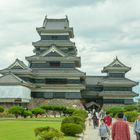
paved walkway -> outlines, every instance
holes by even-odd
[[[100,137],[98,135],[98,128],[94,129],[93,126],[89,126],[87,123],[86,127],[86,131],[84,132],[84,136],[78,140],[100,140]],[[133,133],[133,129],[130,125],[131,140],[136,140],[136,138],[134,134]],[[110,139],[111,140],[111,136]]]

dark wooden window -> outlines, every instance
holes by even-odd
[[[41,38],[41,40],[69,40],[69,36],[67,35],[42,35]]]
[[[124,73],[109,73],[109,76],[112,77],[124,77],[125,76]]]
[[[104,90],[107,91],[132,91],[132,88],[130,87],[104,87]]]
[[[46,84],[67,84],[67,79],[55,79],[51,78],[53,79],[49,78],[47,79],[46,80]]]
[[[60,67],[60,62],[50,62],[49,65],[50,63],[50,67],[56,68]]]

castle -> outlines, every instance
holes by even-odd
[[[69,39],[74,38],[73,28],[69,26],[69,21],[67,17],[62,19],[50,19],[45,17],[42,27],[36,28],[37,31],[40,37],[40,40],[31,44],[34,46],[34,55],[25,57],[29,64],[27,67],[22,60],[16,59],[11,65],[4,69],[0,70],[0,74],[3,74],[0,78],[0,104],[28,104],[31,99],[37,99],[41,98],[46,99],[56,99],[79,100],[83,101],[87,103],[93,101],[99,104],[129,104],[133,103],[133,97],[138,95],[131,89],[138,84],[138,83],[129,79],[125,78],[125,73],[131,70],[131,68],[123,64],[117,57],[108,65],[103,68],[102,72],[107,74],[104,76],[90,76],[86,75],[86,73],[79,70],[81,66],[81,59],[77,55],[77,49],[74,42]]]

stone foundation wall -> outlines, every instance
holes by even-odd
[[[68,99],[50,99],[36,98],[32,98],[30,102],[27,107],[30,108],[38,107],[38,106],[46,104],[55,104],[62,105],[70,107],[80,108],[83,109],[84,107],[81,101],[82,100]]]

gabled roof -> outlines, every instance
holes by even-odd
[[[109,72],[113,71],[117,71],[120,72],[118,71],[123,72],[128,72],[131,68],[125,65],[116,57],[113,62],[103,68],[102,72],[107,72],[111,71]]]
[[[12,73],[8,73],[10,74],[7,74],[3,76],[0,77],[0,84],[19,84],[28,83],[26,82],[17,76]]]
[[[21,61],[18,59],[17,59],[13,62],[15,63],[13,63],[8,67],[4,69],[0,70],[0,73],[3,74],[11,72],[12,73],[19,73],[17,72],[22,73],[30,73],[32,71],[29,67],[25,65],[23,61]]]
[[[33,84],[25,81],[20,78],[14,74],[13,73],[9,73],[0,77],[0,85],[21,85],[29,87],[33,87]]]
[[[54,52],[58,54],[58,56],[60,56],[64,57],[65,55],[61,50],[55,47],[55,45],[52,45],[49,49],[41,54],[40,55],[42,56],[46,56],[51,53],[55,53]]]
[[[10,65],[7,69],[29,69],[28,66],[25,65],[24,62],[18,59],[16,59],[15,62]]]

